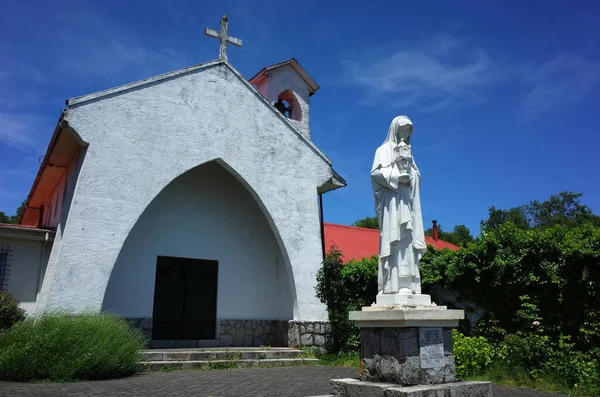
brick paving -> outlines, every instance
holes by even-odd
[[[248,397],[301,397],[326,395],[329,390],[328,380],[332,378],[358,377],[358,369],[350,368],[315,366],[300,367],[258,368],[210,371],[180,371],[145,373],[126,378],[111,380],[68,383],[24,383],[0,382],[0,396],[47,396],[51,397],[90,396],[153,396]],[[500,387],[494,386],[494,397],[529,397],[560,396],[538,392],[528,389]]]

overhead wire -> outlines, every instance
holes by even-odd
[[[358,212],[368,217],[375,216],[373,215],[366,214],[366,213],[338,197],[335,196],[330,193],[330,195],[339,201]],[[373,193],[361,187],[360,186],[346,180],[347,185],[351,186],[367,194],[371,197],[373,197]],[[424,217],[422,218],[427,221],[432,222],[432,220]]]
[[[330,193],[329,196],[334,198],[339,201],[351,208],[367,217],[370,217],[373,216],[366,213],[354,206],[336,196]]]

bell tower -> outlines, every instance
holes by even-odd
[[[297,59],[293,58],[286,61],[266,67],[249,80],[264,97],[304,136],[311,141],[311,136],[309,120],[310,106],[310,97],[319,89],[319,85],[314,81],[296,60]]]

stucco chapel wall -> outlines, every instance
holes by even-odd
[[[300,320],[323,320],[327,318],[325,308],[315,296],[316,273],[322,260],[316,188],[331,177],[331,165],[312,147],[304,141],[263,98],[226,65],[220,64],[156,83],[69,107],[65,118],[89,146],[78,179],[64,232],[56,237],[38,306],[40,311],[59,309],[74,311],[101,310],[104,295],[113,266],[128,234],[144,210],[163,188],[178,176],[199,165],[220,158],[250,191],[265,214],[279,243],[286,268],[291,269],[293,280],[294,318]]]
[[[293,303],[289,293],[290,283],[283,263],[279,263],[280,251],[270,227],[251,194],[228,171],[213,161],[194,169],[177,178],[162,191],[144,212],[130,233],[114,267],[106,293],[103,308],[128,318],[152,318],[157,256],[167,256],[219,260],[217,319],[269,320],[288,320],[293,318]]]

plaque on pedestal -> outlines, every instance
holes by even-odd
[[[444,358],[444,346],[442,332],[442,328],[419,328],[419,344],[420,348],[419,352],[421,365],[421,368],[440,368],[445,366]]]

